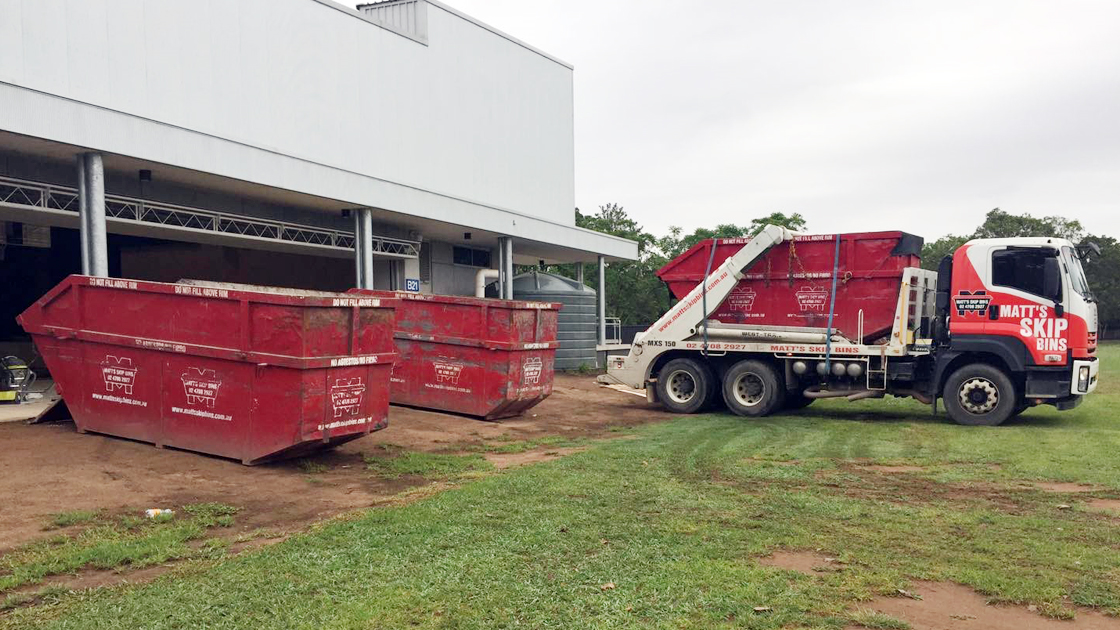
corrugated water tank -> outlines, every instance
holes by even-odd
[[[596,365],[597,320],[596,309],[596,291],[572,279],[553,274],[535,271],[516,276],[513,281],[513,296],[515,300],[557,302],[563,305],[558,315],[558,340],[560,344],[555,356],[555,369],[562,370],[578,369],[582,366],[592,367]]]

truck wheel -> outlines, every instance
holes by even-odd
[[[1008,419],[1017,407],[1017,398],[1013,383],[1003,371],[990,365],[978,363],[964,366],[953,372],[948,378],[942,395],[947,413],[957,424],[968,425],[996,426]]]
[[[707,396],[701,410],[706,411],[719,407],[722,401],[718,378],[714,369],[707,363],[698,362],[698,365],[705,371],[707,379]]]
[[[714,387],[710,369],[693,359],[673,359],[664,365],[659,372],[657,383],[658,396],[663,405],[672,412],[690,414],[700,411],[709,400],[709,390]]]
[[[724,377],[722,390],[724,400],[730,410],[737,415],[755,417],[764,416],[778,409],[785,400],[785,392],[774,369],[767,363],[755,360],[745,360],[737,363],[728,370]]]

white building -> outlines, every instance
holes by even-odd
[[[637,244],[574,226],[573,67],[434,0],[394,0],[351,10],[328,0],[241,0],[226,2],[184,2],[180,0],[0,0],[0,232],[0,280],[11,299],[0,316],[10,330],[13,316],[65,274],[82,271],[154,280],[194,277],[340,290],[360,284],[447,294],[470,294],[478,267],[498,267],[506,241],[517,264],[635,259]],[[88,237],[79,239],[79,186],[88,183]],[[355,249],[372,263],[372,276],[356,280]],[[372,239],[353,239],[359,217],[371,223]]]

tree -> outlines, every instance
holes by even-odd
[[[995,208],[987,213],[985,220],[973,234],[971,238],[996,238],[1052,236],[1078,242],[1085,230],[1079,221],[1056,216],[1050,216],[1038,218],[1028,215],[1014,215]]]
[[[678,227],[670,227],[670,234],[658,240],[658,246],[669,261],[702,241],[717,238],[737,238],[757,235],[768,225],[779,225],[795,231],[802,231],[806,225],[805,219],[798,213],[794,213],[788,216],[780,212],[774,212],[766,216],[752,219],[747,226],[740,226],[733,224],[719,224],[714,229],[698,228],[689,235],[681,237],[682,230]]]
[[[1090,289],[1097,303],[1100,332],[1105,333],[1108,329],[1120,326],[1120,243],[1113,237],[1088,235],[1082,241],[1095,243],[1101,248],[1101,256],[1092,256],[1092,260],[1083,264]]]
[[[606,277],[607,315],[621,318],[623,325],[647,325],[657,320],[673,303],[667,288],[656,275],[657,271],[672,259],[700,241],[713,238],[733,238],[755,235],[768,224],[777,224],[796,230],[802,230],[807,222],[798,212],[788,215],[778,212],[751,220],[748,225],[720,224],[713,229],[701,228],[684,237],[680,227],[670,227],[668,235],[658,238],[648,232],[618,204],[610,203],[599,207],[599,212],[586,215],[576,208],[576,222],[577,226],[637,241],[639,250],[639,261],[616,262],[608,265]],[[553,272],[572,277],[576,275],[576,265],[556,265],[549,268]],[[589,285],[596,286],[595,269],[585,268],[585,279]]]
[[[784,227],[794,231],[803,231],[807,224],[803,216],[798,213],[793,213],[788,216],[781,212],[774,212],[769,215],[751,220],[748,233],[752,236],[757,234],[768,225],[776,225]]]
[[[987,213],[984,222],[968,235],[948,235],[924,245],[922,253],[922,267],[928,269],[935,270],[943,257],[952,253],[970,239],[985,238],[1045,237],[1051,236],[1066,239],[1076,243],[1081,239],[1084,229],[1079,221],[1056,216],[1050,216],[1038,218],[1028,215],[1014,215],[996,208]]]
[[[948,235],[934,241],[925,243],[921,253],[921,263],[923,268],[936,271],[942,259],[946,256],[950,256],[962,245],[972,237],[968,236],[960,236]]]
[[[656,271],[667,262],[658,247],[658,239],[646,231],[615,202],[600,206],[598,213],[584,214],[576,208],[576,225],[638,242],[639,257],[638,261],[624,261],[609,263],[606,274],[607,315],[620,318],[624,325],[647,324],[656,320],[670,306],[668,289],[656,275]],[[596,269],[585,268],[585,282],[597,289]],[[571,277],[575,275],[575,265],[556,265],[556,272]]]

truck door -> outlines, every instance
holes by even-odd
[[[1063,276],[1058,250],[1050,247],[992,246],[987,254],[987,274],[984,283],[991,298],[985,313],[983,329],[986,335],[1017,338],[1025,345],[1035,365],[1057,366],[1066,364],[1069,339],[1069,320],[1065,315]]]

